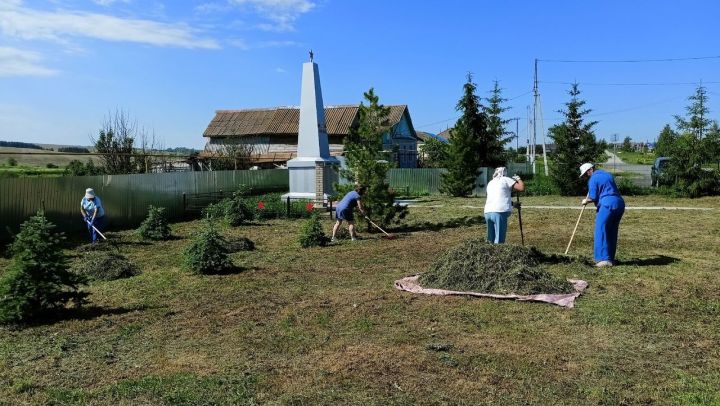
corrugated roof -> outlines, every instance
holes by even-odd
[[[202,136],[211,138],[220,137],[236,137],[262,135],[297,135],[299,126],[299,107],[279,107],[266,109],[226,110],[218,110]],[[328,135],[348,135],[351,127],[357,118],[359,106],[332,106],[325,108],[326,127]],[[397,124],[402,118],[407,109],[407,105],[389,105],[390,111],[389,120],[391,125]]]

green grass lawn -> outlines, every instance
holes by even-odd
[[[715,211],[627,210],[621,225],[619,258],[625,265],[600,271],[590,268],[561,269],[562,276],[583,278],[591,284],[572,310],[544,304],[452,297],[420,296],[394,290],[393,280],[426,270],[439,255],[463,239],[486,233],[481,218],[484,199],[421,198],[423,207],[411,207],[406,230],[395,230],[400,238],[388,241],[364,232],[364,239],[323,248],[299,249],[296,238],[303,221],[280,220],[223,230],[227,236],[247,236],[258,244],[255,252],[233,254],[234,263],[245,270],[232,275],[196,276],[181,270],[181,252],[202,225],[197,221],[174,224],[172,229],[179,239],[157,243],[140,242],[129,232],[109,232],[124,254],[140,266],[141,275],[128,279],[89,285],[91,305],[85,311],[24,329],[0,328],[0,404],[488,404],[720,404],[720,292],[718,278],[720,270],[720,197],[689,200],[651,196],[626,199],[629,206],[651,205],[713,207]],[[522,213],[526,242],[548,253],[563,253],[580,211],[525,208]],[[571,252],[588,258],[592,253],[593,210],[585,210]],[[522,199],[525,205],[578,205],[580,199],[553,196]],[[510,218],[509,241],[520,242],[516,215]],[[0,259],[0,270],[8,264],[7,259]]]
[[[638,152],[629,152],[617,151],[616,154],[622,161],[629,164],[652,165],[656,159],[656,155],[650,152],[646,153]]]

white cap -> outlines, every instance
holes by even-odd
[[[594,165],[590,163],[585,163],[580,166],[580,177],[582,177],[588,170],[593,168]]]
[[[87,188],[85,192],[85,198],[89,199],[95,197],[95,193],[93,189],[91,188]]]

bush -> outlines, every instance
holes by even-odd
[[[304,248],[319,246],[325,246],[329,241],[329,239],[322,229],[322,225],[317,214],[313,214],[305,223],[302,228],[299,239],[300,246]]]
[[[222,273],[233,269],[234,267],[228,255],[228,243],[215,229],[212,223],[208,221],[203,231],[199,233],[188,248],[184,251],[184,264],[187,269],[195,273],[202,274],[207,274]]]
[[[46,166],[46,168],[51,169],[55,169],[59,167],[55,164],[51,163],[47,163]]]
[[[240,190],[234,193],[232,198],[225,201],[223,208],[225,220],[232,226],[238,226],[247,222],[253,218],[253,213],[245,199],[244,195]]]
[[[636,196],[647,195],[652,193],[651,189],[638,186],[630,179],[625,177],[616,177],[616,185],[621,195],[626,196]]]
[[[15,323],[24,322],[56,309],[63,308],[70,300],[78,305],[84,303],[87,293],[79,291],[79,286],[85,283],[85,278],[69,271],[66,258],[61,249],[60,242],[65,237],[52,231],[56,227],[45,218],[43,212],[39,212],[22,224],[20,233],[16,237],[9,250],[12,256],[12,263],[0,279],[0,323]]]
[[[168,240],[171,236],[171,232],[168,220],[165,214],[165,208],[161,207],[157,207],[150,205],[148,209],[148,215],[136,232],[144,239],[157,240]]]
[[[568,293],[573,291],[573,286],[568,282],[549,273],[541,267],[542,263],[557,259],[543,255],[538,249],[509,244],[494,245],[488,243],[482,238],[474,238],[465,241],[448,251],[433,265],[429,271],[421,276],[420,281],[427,287],[464,291],[473,291],[485,293],[508,294]]]
[[[256,248],[254,242],[249,239],[245,237],[239,237],[239,238],[228,240],[227,245],[227,250],[231,253],[243,251],[252,251]]]
[[[549,176],[538,173],[537,174],[524,176],[525,189],[524,194],[527,196],[537,196],[558,195],[560,194],[560,190]]]
[[[18,161],[14,158],[11,157],[7,159],[7,164],[12,167],[17,166]]]
[[[107,281],[131,277],[139,274],[137,267],[121,254],[112,252],[105,250],[96,249],[85,252],[79,256],[72,268],[75,273],[94,281]],[[102,244],[91,244],[97,246]]]

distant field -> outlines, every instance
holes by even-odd
[[[64,167],[72,160],[79,160],[86,162],[89,157],[81,155],[71,155],[49,151],[45,151],[41,150],[24,148],[0,147],[0,165],[7,165],[9,158],[14,158],[19,166],[40,167],[45,167],[49,162],[60,167]],[[23,154],[4,154],[8,152],[21,153]],[[46,153],[48,155],[33,155],[31,154]]]

